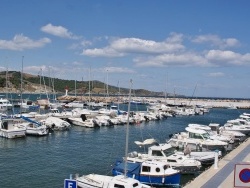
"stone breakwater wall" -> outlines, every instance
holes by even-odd
[[[250,100],[240,99],[201,99],[181,98],[168,98],[146,97],[131,97],[131,100],[147,104],[150,103],[166,103],[172,105],[192,105],[190,106],[197,105],[210,107],[217,108],[231,108],[246,109],[250,109]],[[90,102],[116,103],[122,103],[128,101],[129,99],[128,97],[112,96],[107,97],[97,96],[90,96],[92,97],[86,96],[62,96],[57,98],[59,99],[57,100],[64,101],[70,101],[70,100]]]

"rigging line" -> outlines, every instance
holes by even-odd
[[[143,143],[144,139],[142,132],[142,128],[141,124],[143,123],[139,122],[140,126],[139,124],[140,128],[139,126],[141,140]],[[139,104],[135,103],[136,107],[136,112],[138,115],[139,110],[138,105]],[[143,148],[143,152],[146,152],[146,147],[144,144]],[[134,96],[135,97],[136,97],[135,90],[133,90]],[[140,119],[138,120],[141,121]],[[139,117],[140,118],[140,114]]]
[[[119,150],[113,149],[115,150],[111,150],[109,157],[110,161],[109,160],[110,164],[111,165],[107,166],[107,170],[105,171],[107,171],[106,175],[109,175],[110,173],[112,174],[110,170],[110,166],[113,166],[114,162],[110,160],[113,160],[112,156],[117,156]],[[114,136],[113,141],[112,148],[118,148],[120,147],[115,144],[119,144],[117,141],[118,137],[117,139],[118,132],[117,129],[115,129],[113,135]],[[115,151],[117,152],[112,152]]]

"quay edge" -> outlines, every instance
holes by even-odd
[[[208,169],[202,173],[193,180],[192,180],[185,185],[184,188],[192,188],[196,187],[205,188],[217,187],[224,188],[234,187],[234,170],[235,164],[250,164],[250,139],[248,138],[236,148],[219,160],[218,164],[218,168],[217,168],[213,165]]]

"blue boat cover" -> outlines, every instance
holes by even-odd
[[[140,174],[140,170],[141,164],[139,163],[135,163],[127,162],[127,173],[139,175]],[[125,167],[125,162],[121,162],[119,163],[120,162],[116,163],[116,165],[113,170],[124,173]]]
[[[41,126],[41,123],[40,123],[29,118],[24,116],[20,116],[22,119],[27,121],[31,123],[33,123],[39,126]]]

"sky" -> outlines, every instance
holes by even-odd
[[[197,97],[250,98],[250,21],[250,0],[211,0],[207,1],[199,0],[182,1],[178,0],[61,0],[0,0],[0,71],[12,70],[39,75],[49,76],[62,79],[83,81],[98,80],[114,86],[129,88],[131,78],[133,82],[132,89],[144,89],[154,91],[159,91]]]

